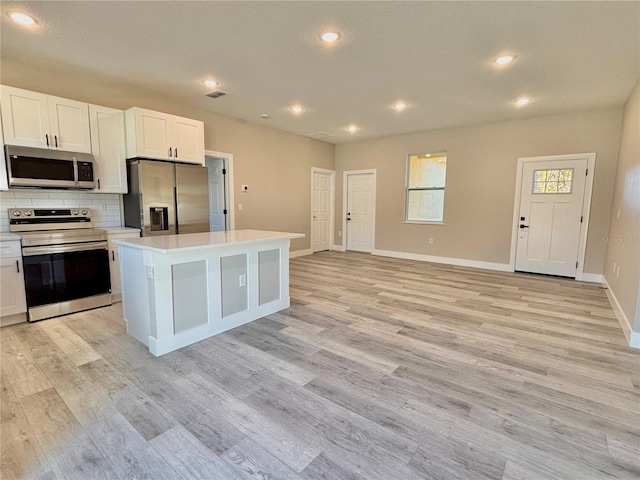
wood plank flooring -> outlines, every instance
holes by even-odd
[[[291,308],[157,359],[125,333],[120,304],[37,323],[4,327],[0,332],[1,368],[1,458],[3,479],[171,479],[175,478],[230,479],[483,479],[637,479],[640,475],[640,354],[628,348],[603,290],[597,285],[532,275],[502,273],[346,253],[326,252],[291,260]]]

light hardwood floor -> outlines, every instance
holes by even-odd
[[[530,275],[501,273],[345,253],[326,252],[291,260],[292,308],[159,358],[152,357],[143,345],[125,334],[119,305],[40,322],[1,329],[2,441],[2,478],[69,478],[340,479],[631,479],[640,476],[640,354],[628,348],[603,291],[596,285]]]

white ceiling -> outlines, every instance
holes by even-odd
[[[304,135],[321,131],[334,135],[324,141],[337,143],[408,132],[513,119],[623,104],[640,74],[640,2],[352,2],[84,1],[15,2],[2,0],[2,57],[36,64],[54,61],[59,65],[102,73],[156,92],[180,96],[204,109]],[[30,30],[13,25],[6,14],[19,9],[37,18],[39,28]],[[216,100],[202,96],[208,90],[200,81],[210,76],[220,81],[219,88],[229,94]],[[322,44],[318,35],[328,28],[341,32],[341,38],[332,48]],[[518,56],[510,67],[496,69],[491,62],[496,55],[508,52]],[[522,94],[534,99],[527,107],[515,107],[513,101]],[[404,112],[395,112],[390,106],[401,99],[410,105]],[[304,106],[304,112],[297,116],[287,109],[296,102]],[[360,127],[354,135],[345,130],[351,123]],[[271,116],[268,120],[259,119],[263,112]]]

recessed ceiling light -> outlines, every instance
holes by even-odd
[[[268,119],[271,117],[268,114],[264,113],[260,115],[260,118],[264,119]]]
[[[301,113],[304,110],[302,106],[296,105],[291,107],[291,111],[297,114]]]
[[[516,100],[515,103],[520,106],[524,106],[530,103],[531,102],[531,98],[525,97],[521,97]]]
[[[31,26],[36,24],[36,22],[34,18],[24,13],[16,12],[10,14],[10,16],[14,23],[25,26]]]
[[[359,129],[354,125],[352,125],[347,128],[347,129],[349,133],[354,133]]]
[[[430,158],[431,156],[431,154],[426,154],[425,156],[426,158]]]
[[[203,81],[203,84],[207,86],[208,87],[214,87],[218,85],[218,82],[214,80],[210,79],[208,79]]]
[[[394,104],[393,107],[395,110],[400,111],[404,110],[408,106],[406,103],[402,102],[398,102]]]
[[[321,34],[321,36],[322,40],[328,43],[332,43],[336,41],[340,38],[340,35],[336,32],[330,31],[328,31]]]
[[[498,65],[505,65],[509,64],[514,61],[516,57],[513,55],[503,55],[494,59],[494,63]]]

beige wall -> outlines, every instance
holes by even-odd
[[[375,249],[505,264],[509,263],[511,240],[517,158],[522,157],[596,152],[597,158],[584,272],[599,274],[603,272],[606,247],[601,238],[607,235],[620,135],[622,107],[582,112],[492,124],[436,130],[336,146],[337,193],[336,204],[336,232],[342,229],[342,179],[344,170],[377,169],[376,227]],[[448,156],[445,200],[444,225],[425,225],[403,224],[406,158],[408,154],[447,151]],[[434,237],[434,244],[428,245],[428,237]],[[336,243],[342,242],[336,234]]]
[[[101,105],[122,109],[137,106],[205,121],[205,149],[234,154],[234,192],[236,204],[235,216],[237,229],[251,228],[305,233],[306,237],[292,241],[291,250],[310,249],[310,198],[311,166],[334,169],[334,145],[199,109],[195,105],[157,94],[150,90],[131,86],[121,81],[94,75],[89,72],[64,70],[53,64],[39,65],[3,58],[0,82],[4,84]],[[249,185],[249,191],[244,193],[239,190],[242,184]],[[243,211],[237,211],[237,203],[243,203]],[[194,89],[194,99],[199,97],[202,93]]]
[[[640,278],[640,80],[639,80],[624,107],[623,122],[619,156],[612,207],[604,274],[611,290],[634,331],[640,333],[640,315],[638,315],[638,301]],[[613,268],[614,262],[620,267],[618,276]]]

